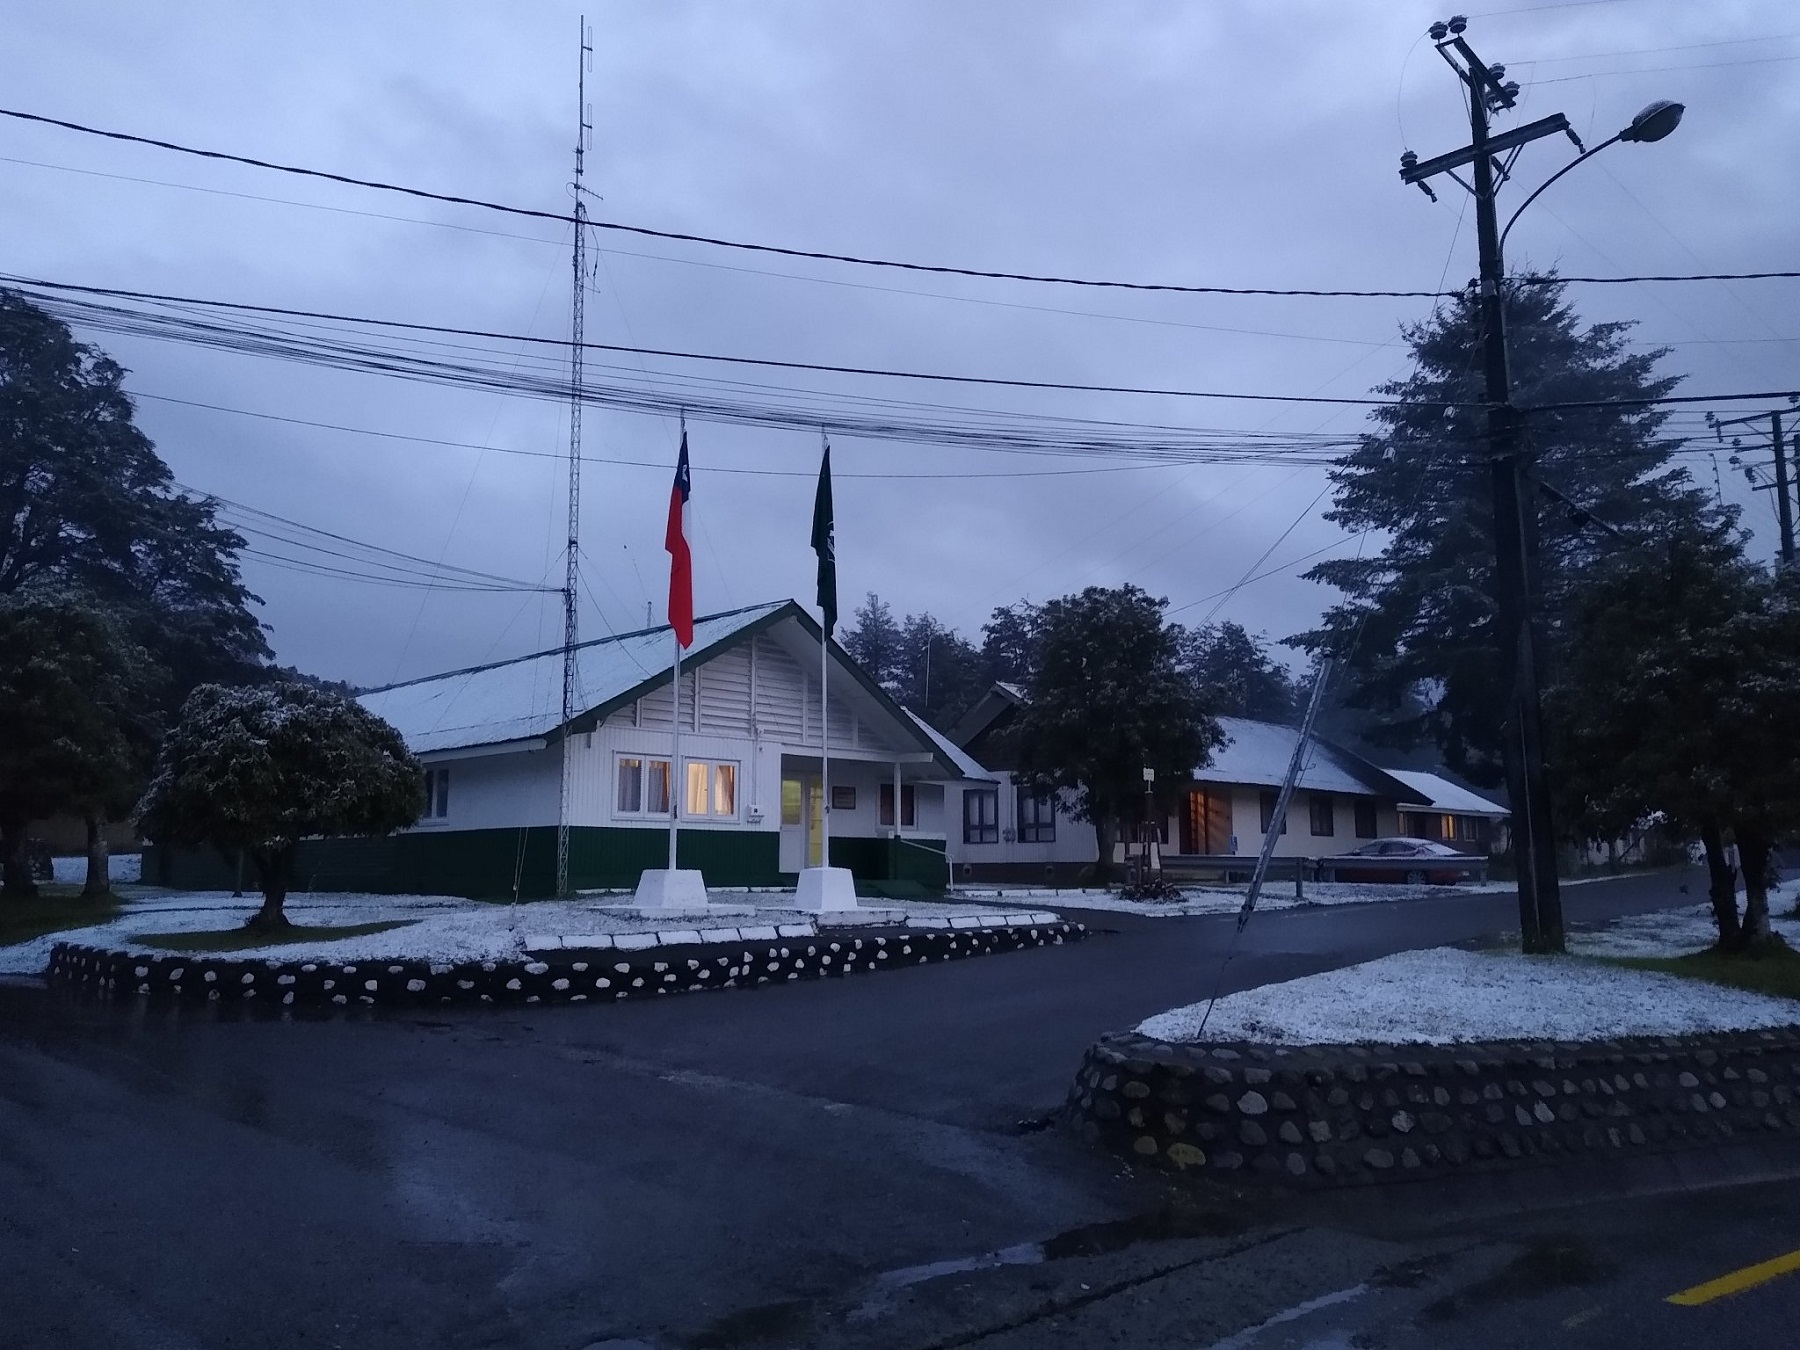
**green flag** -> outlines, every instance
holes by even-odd
[[[828,442],[825,442],[816,492],[811,533],[811,545],[817,556],[817,602],[825,632],[828,636],[835,627],[838,614],[835,557],[835,536]]]

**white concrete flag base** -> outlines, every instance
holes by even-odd
[[[858,908],[853,876],[848,868],[820,866],[803,869],[798,875],[794,906],[796,910],[814,913],[852,911]]]
[[[704,912],[709,908],[709,899],[702,872],[694,869],[646,869],[641,874],[634,898],[634,906],[640,910],[678,913]]]

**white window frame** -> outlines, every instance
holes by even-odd
[[[735,822],[742,818],[743,775],[741,762],[737,760],[683,755],[681,774],[670,774],[671,800],[681,804],[681,820],[699,822]],[[634,761],[641,765],[640,802],[649,796],[650,768],[652,764],[670,765],[670,758],[663,754],[629,751],[616,751],[612,760],[612,815],[615,819],[668,821],[669,812],[644,809],[626,810],[620,804],[620,773],[623,762]],[[707,778],[707,812],[687,811],[689,770],[695,766],[705,766]],[[728,813],[712,809],[717,799],[721,769],[728,771],[731,782],[732,808]]]
[[[449,820],[450,793],[451,783],[450,770],[447,765],[426,766],[425,773],[425,783],[426,797],[425,808],[420,818],[420,823],[440,823]]]

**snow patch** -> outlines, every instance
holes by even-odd
[[[138,883],[141,876],[141,855],[137,853],[117,853],[109,855],[108,878],[112,883]],[[60,884],[84,884],[87,876],[87,860],[85,855],[52,858],[53,880]]]
[[[1800,1003],[1748,993],[1675,976],[1598,964],[1579,958],[1470,953],[1452,947],[1397,954],[1346,968],[1223,996],[1205,1021],[1205,1040],[1297,1044],[1389,1043],[1443,1045],[1471,1041],[1520,1039],[1601,1040],[1627,1036],[1668,1035],[1788,1026],[1800,1023]],[[1198,1040],[1205,1002],[1180,1007],[1148,1019],[1137,1028],[1142,1034],[1170,1041]]]

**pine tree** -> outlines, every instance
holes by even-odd
[[[1495,643],[1490,472],[1485,452],[1478,312],[1471,296],[1463,296],[1404,333],[1414,352],[1412,374],[1376,389],[1396,402],[1375,412],[1376,427],[1332,474],[1337,488],[1331,518],[1348,531],[1380,531],[1389,541],[1377,555],[1321,563],[1306,574],[1341,590],[1346,598],[1328,611],[1320,628],[1293,640],[1311,651],[1346,657],[1338,676],[1349,705],[1388,715],[1379,730],[1394,745],[1435,741],[1452,770],[1478,784],[1499,783],[1508,664]],[[1705,516],[1707,502],[1670,458],[1677,442],[1660,434],[1667,414],[1653,407],[1623,405],[1525,415],[1525,433],[1540,462],[1536,473],[1570,499],[1628,533],[1654,537]],[[1655,373],[1664,349],[1632,350],[1627,323],[1582,324],[1557,285],[1509,286],[1507,316],[1515,401],[1522,409],[1546,403],[1654,398],[1669,393],[1677,380]],[[1612,543],[1556,506],[1536,511],[1534,599],[1552,679],[1573,586]],[[1421,690],[1430,694],[1414,716],[1396,715]]]
[[[1202,690],[1211,709],[1217,714],[1286,723],[1301,716],[1304,696],[1286,667],[1271,656],[1266,638],[1252,636],[1237,622],[1229,621],[1181,631],[1178,640],[1182,667]]]
[[[894,618],[891,608],[875,592],[868,592],[863,604],[854,611],[851,624],[842,636],[842,646],[871,678],[891,692],[898,688],[902,640],[901,628]]]

